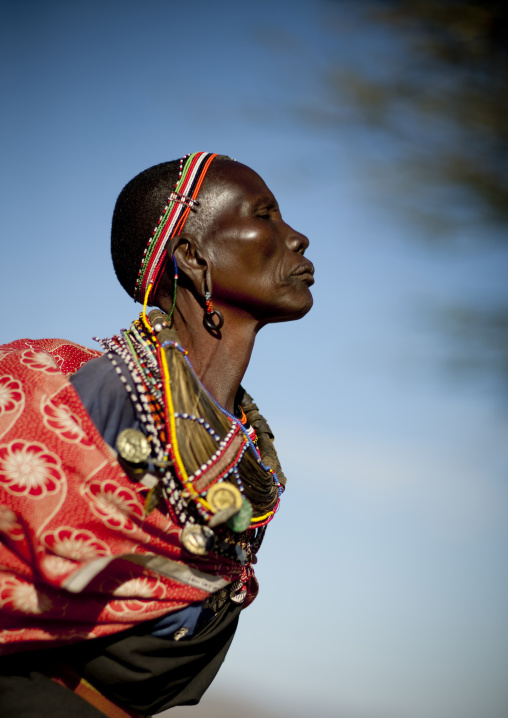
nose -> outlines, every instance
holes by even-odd
[[[287,246],[293,251],[299,253],[303,255],[309,245],[309,240],[306,236],[287,225],[288,232],[287,239]]]

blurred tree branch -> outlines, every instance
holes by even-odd
[[[368,25],[384,29],[392,39],[392,52],[388,41],[373,49],[367,63],[359,62],[357,67],[337,63],[328,75],[331,105],[329,120],[334,115],[349,118],[351,123],[381,133],[389,140],[390,154],[383,162],[383,172],[397,178],[397,202],[435,243],[465,237],[470,241],[472,228],[481,247],[496,241],[508,249],[508,3],[497,0],[365,0],[353,3],[342,0],[329,0],[331,7],[350,8],[364,17]],[[437,323],[454,339],[456,350],[452,365],[454,369],[476,371],[485,376],[500,378],[508,391],[508,303],[505,296],[497,306],[445,308]]]
[[[473,219],[479,224],[508,225],[508,4],[496,0],[372,0],[353,4],[356,11],[362,10],[370,22],[385,25],[404,46],[403,53],[388,54],[361,70],[334,67],[329,76],[330,87],[337,100],[349,103],[353,118],[388,133],[398,144],[399,154],[397,170],[411,174],[411,180],[419,179],[428,204],[428,213],[449,214],[458,226]],[[497,236],[504,242],[508,242],[508,233],[500,232]],[[467,214],[459,210],[466,200],[469,204]],[[337,5],[345,5],[344,0],[330,0]],[[451,197],[448,191],[451,186],[455,192]]]

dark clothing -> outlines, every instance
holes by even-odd
[[[126,705],[139,712],[151,714],[176,705],[196,704],[211,683],[225,658],[236,630],[241,607],[228,601],[211,622],[207,623],[201,631],[191,638],[178,641],[142,634],[143,626],[129,632],[108,639],[108,645],[96,656],[78,658],[83,668],[83,675],[113,701]]]
[[[241,608],[229,601],[214,619],[208,623],[191,639],[177,641],[167,638],[159,638],[142,633],[151,629],[148,624],[104,638],[98,638],[73,646],[9,656],[0,659],[0,715],[4,718],[33,718],[37,716],[56,718],[98,718],[103,714],[68,690],[46,677],[43,672],[51,673],[51,666],[62,662],[73,667],[103,694],[119,705],[146,715],[162,711],[177,705],[194,705],[199,701],[220,668],[234,636]]]
[[[2,718],[45,718],[49,716],[53,718],[104,718],[104,714],[66,688],[51,680],[37,671],[31,670],[28,665],[30,659],[26,653],[27,659],[26,667],[8,669],[2,665],[2,675],[0,675],[0,709]]]

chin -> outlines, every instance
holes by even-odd
[[[264,322],[265,324],[272,323],[276,323],[294,321],[302,318],[309,312],[313,305],[313,298],[309,291],[306,303],[301,302],[299,306],[285,306],[282,311],[276,312],[271,316],[267,316]]]

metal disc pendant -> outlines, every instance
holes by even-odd
[[[227,525],[230,529],[237,533],[242,532],[249,528],[253,513],[252,506],[248,500],[244,499],[241,507],[238,513],[237,513],[228,520]]]
[[[132,428],[128,428],[121,431],[118,436],[116,444],[119,453],[122,458],[127,461],[135,464],[144,462],[150,456],[151,450],[150,444],[147,438],[143,432]]]
[[[235,513],[242,508],[242,496],[238,488],[231,483],[223,481],[223,482],[214,484],[208,491],[206,495],[206,499],[211,508],[214,513],[218,513],[228,509],[234,509]]]
[[[182,531],[182,542],[186,550],[193,554],[202,555],[207,554],[214,547],[216,539],[214,532],[209,527],[196,524],[187,524]]]

